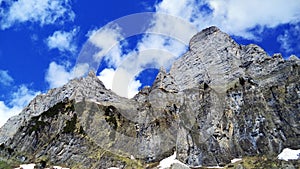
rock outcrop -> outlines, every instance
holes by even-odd
[[[168,74],[162,67],[152,87],[147,87],[143,89],[132,99],[123,98],[106,89],[93,72],[83,78],[73,80],[60,88],[50,90],[47,94],[37,96],[19,115],[11,118],[0,130],[0,155],[2,159],[12,159],[23,162],[33,162],[47,165],[54,164],[74,168],[106,168],[110,167],[131,168],[152,168],[157,166],[157,162],[171,155],[176,150],[178,160],[192,167],[203,166],[220,166],[228,164],[232,158],[259,155],[277,155],[286,147],[300,149],[300,61],[295,55],[285,61],[279,53],[269,57],[263,49],[256,45],[239,45],[229,36],[215,27],[210,27],[200,32],[191,39],[189,51],[174,63]]]

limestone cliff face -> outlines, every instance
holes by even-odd
[[[235,157],[259,154],[277,154],[285,147],[299,148],[300,121],[299,78],[299,65],[296,59],[287,60],[283,60],[280,54],[276,54],[272,57],[268,56],[259,46],[254,45],[242,46],[233,41],[228,35],[222,32],[217,27],[211,27],[199,33],[193,37],[190,43],[190,50],[184,56],[174,63],[170,72],[170,76],[174,77],[176,84],[180,87],[182,91],[194,89],[194,92],[188,95],[198,99],[185,103],[192,109],[186,109],[182,110],[182,114],[192,114],[195,121],[192,127],[187,129],[184,127],[180,126],[177,144],[177,151],[179,159],[193,166],[204,165],[212,165],[224,163],[228,163],[230,159]],[[204,88],[199,87],[204,84]],[[206,137],[202,137],[203,132]],[[188,105],[194,102],[194,105]]]
[[[287,60],[283,59],[279,53],[269,57],[258,45],[240,46],[226,34],[215,27],[210,27],[200,32],[191,39],[189,51],[174,63],[169,73],[162,68],[157,76],[153,86],[144,88],[132,100],[120,97],[105,88],[100,80],[92,72],[84,78],[73,80],[61,88],[53,89],[46,94],[38,96],[17,116],[10,119],[0,130],[0,151],[1,158],[13,158],[20,161],[37,162],[44,164],[57,164],[74,168],[106,168],[110,167],[131,168],[150,168],[156,166],[157,162],[176,151],[178,160],[192,167],[224,165],[234,158],[256,155],[276,155],[285,147],[300,149],[300,64],[298,58],[294,56]]]

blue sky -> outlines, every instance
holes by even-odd
[[[142,87],[151,84],[161,66],[169,69],[172,62],[187,50],[188,39],[198,31],[209,26],[214,25],[233,36],[237,42],[243,44],[256,43],[265,49],[268,54],[281,53],[286,59],[292,54],[300,56],[300,0],[255,0],[251,1],[237,0],[220,1],[216,0],[168,0],[152,1],[130,0],[90,1],[68,0],[0,0],[0,126],[11,116],[19,113],[33,97],[52,88],[61,86],[73,78],[80,77],[93,68],[106,87],[115,91],[122,96],[131,97]],[[106,25],[110,23],[119,24],[123,21],[128,24],[124,26]],[[114,79],[121,78],[123,83],[114,84]],[[140,13],[139,17],[144,19],[138,21],[136,13]],[[142,31],[134,29],[144,26]],[[153,12],[150,17],[147,12]],[[90,63],[97,63],[93,67]],[[127,29],[129,32],[121,32]],[[130,35],[129,30],[134,32]]]

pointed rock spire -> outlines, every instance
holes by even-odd
[[[156,77],[156,78],[153,84],[151,89],[153,90],[154,89],[162,89],[166,91],[173,92],[177,92],[178,90],[178,88],[172,76],[169,75],[166,71],[164,67],[161,67],[157,76]]]

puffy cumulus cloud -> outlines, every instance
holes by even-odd
[[[0,70],[0,84],[5,85],[3,86],[8,86],[12,84],[14,80],[8,73],[8,71],[4,70]]]
[[[27,86],[23,85],[20,85],[22,86],[19,86],[18,90],[14,92],[11,96],[10,101],[6,105],[4,101],[0,101],[0,127],[11,117],[20,113],[25,106],[37,95],[41,93],[36,91],[30,90]]]
[[[299,56],[300,52],[300,43],[299,45],[300,37],[300,26],[298,25],[289,25],[291,26],[289,29],[285,30],[283,34],[282,34],[277,37],[277,41],[281,44],[281,48],[288,54],[294,54],[298,56]],[[292,53],[293,52],[295,53]]]
[[[131,58],[136,58],[137,63],[136,63],[140,68],[144,68],[145,66],[150,64],[152,67],[154,63],[155,64],[155,68],[166,67],[164,68],[169,68],[174,60],[175,59],[182,55],[187,49],[187,47],[188,43],[182,43],[182,42],[172,38],[164,36],[153,34],[155,35],[145,35],[137,45],[137,48],[138,52],[131,53],[136,55],[136,57],[131,57]],[[134,62],[134,60],[130,61]]]
[[[185,29],[181,31],[184,35],[188,35],[189,39],[188,40],[200,30],[210,25],[211,25],[212,15],[211,11],[206,9],[210,9],[207,0],[200,1],[198,0],[176,0],[176,2],[175,2],[171,0],[163,0],[157,4],[155,8],[157,13],[163,13],[177,17],[183,20],[196,27],[197,28],[196,30],[192,29]],[[157,26],[156,27],[160,29],[162,29],[163,25],[165,25],[161,23],[167,22],[162,19],[155,19],[154,21]],[[183,24],[179,25],[177,23],[176,27],[180,27],[181,28]],[[169,31],[174,31],[170,25]],[[205,6],[205,10],[201,8]]]
[[[23,23],[27,22],[38,23],[42,26],[48,24],[53,24],[57,22],[62,23],[66,21],[73,21],[75,17],[75,13],[71,10],[71,0],[20,0],[16,1],[10,0],[6,0],[7,7],[2,9],[0,13],[0,17],[3,19],[0,21],[1,25],[1,29],[5,29],[10,27],[18,23]]]
[[[107,89],[110,89],[117,93],[119,95],[124,97],[131,98],[136,94],[137,94],[139,90],[138,90],[141,85],[142,85],[139,80],[135,80],[132,76],[131,77],[127,70],[121,69],[115,70],[111,68],[108,68],[101,71],[98,77],[103,83]]]
[[[58,64],[55,62],[51,62],[48,69],[46,73],[45,79],[47,83],[48,83],[50,88],[54,88],[63,86],[65,84],[70,80],[78,77],[82,77],[84,75],[88,72],[89,66],[86,64],[81,64],[74,67],[70,69],[68,65],[66,64],[61,64],[63,65]]]
[[[169,66],[170,68],[172,61],[177,57],[171,53],[167,50],[155,48],[145,48],[148,47],[145,43],[146,47],[140,51],[133,51],[122,57],[124,58],[119,66],[115,69],[111,68],[107,68],[101,71],[98,77],[104,84],[106,88],[111,89],[117,94],[121,96],[131,98],[138,93],[138,90],[142,85],[140,81],[136,79],[139,74],[144,70],[150,68],[154,68],[158,69],[162,66]]]
[[[105,69],[99,74],[103,81],[110,81],[109,85],[113,91],[122,96],[128,95],[126,87],[132,82],[138,84],[141,82],[135,81],[135,77],[143,70],[149,68],[158,68],[162,66],[168,69],[176,58],[182,55],[187,49],[188,43],[192,36],[202,29],[214,24],[223,30],[231,34],[250,39],[256,39],[258,34],[262,32],[264,28],[273,28],[281,24],[292,23],[297,22],[300,18],[300,1],[296,0],[288,0],[288,2],[284,2],[280,0],[267,0],[263,2],[257,0],[246,2],[247,1],[231,0],[224,1],[216,0],[205,0],[201,1],[197,0],[162,0],[155,5],[156,13],[152,19],[151,23],[145,31],[145,34],[138,40],[136,48],[123,54],[124,45],[119,43],[127,35],[122,34],[122,28],[117,25],[111,25],[98,30],[92,31],[89,35],[89,41],[101,50],[94,55],[94,60],[99,63],[104,59],[109,67],[114,69]]]
[[[289,0],[285,1],[279,0],[266,0],[262,1],[258,0],[248,1],[232,0],[226,1],[212,0],[207,1],[207,2],[213,10],[212,17],[210,22],[219,26],[226,31],[233,34],[243,36],[247,38],[256,38],[248,31],[256,27],[261,27],[261,32],[264,27],[272,28],[276,27],[281,24],[294,23],[300,20],[300,1],[296,0]]]
[[[133,80],[129,83],[128,90],[128,98],[133,98],[139,91],[139,89],[142,85],[140,81],[138,80]]]
[[[98,77],[103,83],[107,89],[112,89],[113,79],[115,74],[115,70],[111,68],[107,68],[103,70],[102,70],[99,75]]]
[[[206,0],[202,1],[194,0],[177,0],[175,4],[173,0],[164,0],[156,5],[156,12],[162,12],[182,18],[196,25],[200,30],[210,25],[215,25],[219,27],[223,30],[231,34],[244,37],[244,38],[253,39],[257,38],[251,30],[258,27],[258,33],[264,29],[264,27],[273,28],[281,24],[294,23],[300,20],[300,1],[296,0],[290,0],[286,1],[278,0],[267,0],[263,1],[257,0],[250,1],[230,0],[223,1],[217,0]]]
[[[50,36],[46,39],[46,42],[50,50],[51,49],[55,49],[57,48],[60,52],[64,52],[68,51],[72,53],[76,52],[77,48],[77,47],[74,41],[75,41],[74,39],[77,33],[79,28],[75,28],[69,32],[61,31],[56,31]]]
[[[100,62],[101,61],[104,57],[110,67],[117,67],[120,63],[121,62],[122,46],[120,42],[123,38],[122,34],[121,33],[121,29],[117,26],[119,25],[113,25],[110,27],[108,26],[100,29],[96,29],[89,32],[87,36],[89,37],[89,42],[90,42],[100,50],[93,56],[93,58],[96,62]]]
[[[89,39],[88,41],[96,47],[99,48],[93,57],[93,60],[99,63],[104,59],[108,68],[101,71],[98,77],[104,84],[107,89],[111,89],[116,93],[121,96],[130,98],[134,96],[138,91],[138,89],[141,85],[140,81],[134,79],[133,73],[133,69],[117,69],[122,65],[124,66],[124,59],[133,56],[134,51],[130,52],[127,55],[123,54],[122,48],[128,43],[120,41],[124,39],[122,35],[121,30],[117,25],[109,25],[109,26],[96,30],[90,31],[88,34]],[[135,65],[138,63],[135,61],[127,64],[127,61],[125,64],[130,65]]]
[[[129,34],[130,36],[134,35],[131,30],[122,32],[124,28],[120,28],[117,24],[106,26],[98,30],[91,31],[88,35],[89,37],[89,42],[98,48],[93,60],[99,63],[103,60],[110,69],[104,69],[100,74],[99,78],[103,81],[107,88],[111,89],[118,94],[125,97],[132,97],[138,92],[138,88],[142,85],[139,80],[135,80],[139,73],[148,68],[170,67],[172,62],[184,52],[186,51],[190,39],[198,30],[190,23],[180,18],[168,15],[162,14],[160,15],[155,15],[151,24],[145,31],[146,34],[139,40],[135,49],[123,53],[123,49],[126,47],[126,43],[119,43],[125,38],[124,35]],[[95,49],[93,48],[88,48],[88,50]],[[138,35],[140,32],[136,31]],[[88,59],[82,59],[86,61]]]

